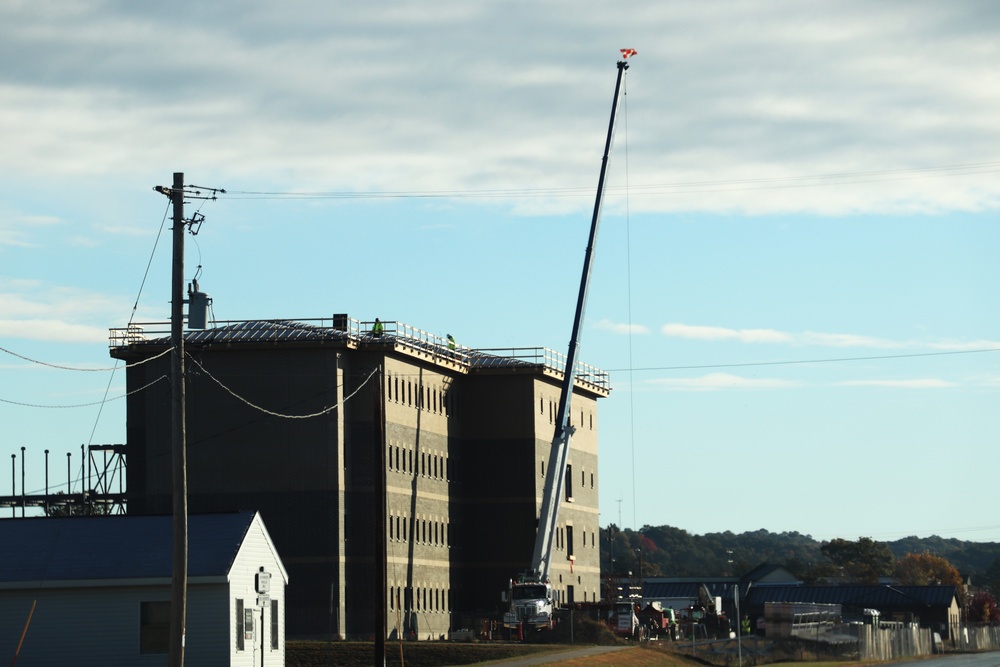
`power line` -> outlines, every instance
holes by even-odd
[[[287,419],[305,419],[318,417],[330,413],[345,404],[359,392],[371,379],[380,369],[375,368],[353,393],[347,396],[340,402],[314,413],[302,415],[293,415],[278,413],[259,406],[251,402],[238,394],[214,376],[196,359],[190,355],[186,355],[205,375],[221,387],[225,391],[238,400],[250,407],[271,416]]]
[[[606,369],[610,372],[615,372],[691,370],[705,369],[787,365],[881,360],[938,356],[1000,352],[1000,347],[974,350],[960,350],[936,352],[851,357],[810,359],[802,360],[790,360],[720,364],[711,364],[674,366]]]
[[[709,180],[640,185],[608,186],[606,190],[614,192],[641,192],[665,195],[742,190],[775,189],[830,186],[975,175],[1000,172],[1000,161],[898,169],[830,173],[760,178]],[[229,199],[379,199],[430,198],[472,199],[522,197],[571,197],[592,196],[592,189],[583,187],[551,187],[547,188],[518,188],[496,189],[404,191],[250,191],[230,190]]]
[[[62,370],[88,372],[114,372],[120,368],[119,366],[100,368],[92,368],[74,367],[59,365],[31,358],[0,346],[1,351],[31,363],[55,369]],[[168,349],[163,352],[152,357],[125,366],[128,368],[136,367],[159,358],[167,354],[172,350]]]
[[[61,409],[87,407],[106,404],[105,403],[127,397],[145,390],[164,379],[168,379],[166,375],[163,375],[142,387],[113,398],[105,398],[99,401],[81,404],[63,405],[50,405],[36,404],[21,402],[0,398],[0,402],[26,407],[53,409]]]

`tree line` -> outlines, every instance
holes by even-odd
[[[601,568],[603,576],[627,575],[685,577],[739,576],[764,563],[781,565],[806,584],[873,583],[887,577],[903,585],[955,584],[963,591],[966,581],[1000,599],[1000,543],[971,542],[934,536],[926,538],[908,537],[896,541],[882,542],[864,537],[854,541],[838,539],[819,541],[797,532],[772,533],[764,529],[738,534],[729,532],[695,535],[671,526],[644,526],[637,531],[612,525],[601,529]]]

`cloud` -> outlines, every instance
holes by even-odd
[[[937,378],[916,378],[912,379],[880,380],[857,380],[843,381],[835,383],[836,386],[849,386],[853,387],[862,386],[871,386],[875,387],[925,389],[947,388],[961,386],[957,383]]]
[[[88,343],[108,341],[108,328],[74,324],[59,320],[22,320],[0,319],[0,337],[11,338],[19,338],[44,341],[53,341],[79,343]]]
[[[642,335],[646,335],[650,333],[649,328],[644,325],[639,324],[617,323],[607,319],[603,319],[595,323],[595,328],[617,334],[625,335],[627,334]]]
[[[769,378],[749,378],[732,374],[718,372],[690,378],[658,378],[644,382],[645,386],[667,391],[698,392],[737,390],[797,389],[806,387],[806,384],[800,381]],[[938,378],[914,378],[881,380],[877,379],[846,380],[825,384],[808,383],[810,388],[829,387],[876,387],[906,389],[942,389],[963,386],[959,383]],[[995,379],[993,383],[987,381],[978,384],[988,387],[1000,384]]]
[[[699,340],[718,341],[733,340],[746,343],[782,343],[791,342],[791,335],[779,331],[766,329],[732,329],[720,327],[671,323],[661,327],[661,332],[670,337],[676,337]]]
[[[916,173],[927,166],[989,163],[1000,153],[1000,76],[992,65],[998,19],[968,3],[779,2],[657,3],[625,13],[593,0],[524,4],[511,13],[503,4],[440,0],[431,13],[420,3],[342,5],[314,0],[295,0],[280,12],[267,3],[218,0],[175,15],[155,3],[89,3],[55,11],[51,2],[0,3],[0,49],[8,66],[0,74],[0,127],[6,128],[0,173],[57,177],[147,172],[183,162],[190,171],[241,181],[265,173],[289,185],[313,189],[384,191],[509,189],[517,210],[587,210],[603,136],[620,40],[640,50],[629,72],[628,135],[620,131],[617,143],[628,142],[631,211],[852,212],[982,210],[1000,202],[999,166],[961,173]],[[516,194],[544,188],[580,188],[575,196]]]
[[[30,233],[37,229],[63,223],[64,221],[54,216],[36,215],[27,215],[7,210],[0,210],[0,250],[5,246],[26,248],[37,246],[31,239]],[[0,201],[0,209],[9,208]]]
[[[730,341],[752,344],[760,343],[783,344],[801,347],[857,348],[885,350],[936,350],[944,352],[951,351],[957,352],[977,350],[1000,349],[1000,341],[981,340],[969,341],[929,341],[913,340],[899,341],[862,335],[838,333],[825,333],[809,331],[798,333],[769,329],[737,329],[713,326],[672,323],[661,326],[660,330],[665,336],[692,340],[713,341]]]
[[[108,340],[108,327],[97,323],[115,322],[121,320],[122,304],[110,296],[72,287],[50,285],[37,280],[9,279],[0,279],[0,337],[50,341],[79,342],[96,342]]]
[[[645,383],[649,386],[670,391],[705,391],[761,389],[782,389],[793,388],[801,386],[799,382],[785,380],[760,378],[748,378],[726,373],[711,373],[700,377],[690,378],[662,378],[650,380]]]

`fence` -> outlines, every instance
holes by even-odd
[[[934,650],[932,630],[910,626],[877,628],[869,625],[845,623],[817,623],[810,626],[802,624],[789,636],[775,638],[752,635],[741,639],[689,641],[677,641],[671,650],[694,657],[705,663],[722,666],[757,665],[786,661],[893,661],[924,655],[930,655]]]
[[[1000,627],[994,626],[963,626],[955,634],[954,642],[956,650],[971,652],[1000,650]]]
[[[861,660],[890,661],[931,654],[934,650],[932,631],[926,628],[920,628],[915,625],[905,625],[901,627],[881,628],[868,625],[852,625],[848,626],[857,636],[859,656]]]

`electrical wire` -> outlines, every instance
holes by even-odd
[[[1000,348],[986,348],[973,350],[959,350],[891,355],[880,355],[853,357],[806,359],[802,360],[785,360],[762,362],[752,362],[721,364],[710,364],[694,365],[608,369],[608,372],[641,372],[709,369],[788,365],[883,360],[925,357],[1000,352]]]
[[[162,380],[166,380],[170,379],[165,375],[163,375],[142,387],[118,396],[109,399],[105,396],[102,400],[88,403],[65,405],[50,405],[36,404],[21,402],[0,398],[0,402],[26,407],[53,409],[59,409],[88,407],[97,405],[101,405],[108,402],[121,399],[135,394],[145,390]]]
[[[254,404],[231,389],[209,372],[199,361],[189,354],[185,355],[208,377],[217,384],[224,390],[239,401],[256,410],[275,417],[287,419],[304,419],[313,418],[325,415],[339,408],[345,404],[352,398],[380,371],[376,367],[353,393],[347,396],[340,402],[317,412],[303,415],[291,415],[275,412]]]
[[[112,367],[96,368],[73,367],[54,364],[31,358],[0,346],[0,351],[11,355],[34,364],[60,370],[87,372],[114,372],[121,368],[118,365]],[[135,362],[130,364],[126,364],[126,368],[134,368],[157,359],[170,353],[170,348],[161,353],[143,360]]]
[[[161,224],[154,242],[153,248],[147,263],[128,322],[128,326],[132,326],[137,310],[138,304],[150,271],[150,268],[170,210],[173,204],[168,203],[164,210],[164,213],[161,219]],[[88,446],[92,444],[95,436],[98,425],[103,414],[104,403],[102,402],[97,412],[88,442]],[[105,390],[104,399],[107,400],[107,396],[110,390],[118,364],[116,359],[115,370],[111,371]]]
[[[689,181],[642,185],[608,186],[605,191],[669,195],[752,190],[834,186],[987,174],[1000,172],[1000,161],[895,169],[848,172],[835,172],[795,176]],[[551,187],[547,188],[522,188],[459,190],[400,191],[247,191],[229,190],[227,199],[382,199],[429,198],[476,199],[522,197],[571,197],[592,196],[592,190],[584,187]]]

